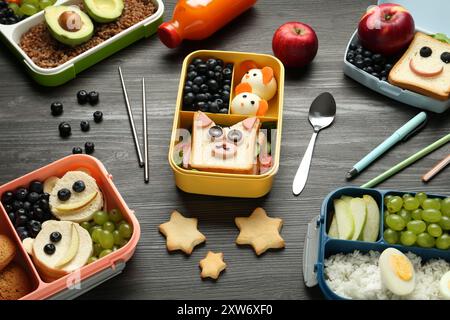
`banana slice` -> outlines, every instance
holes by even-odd
[[[49,195],[52,191],[55,185],[59,180],[59,178],[55,176],[52,176],[48,178],[44,181],[44,192],[49,193]]]
[[[71,240],[69,248],[63,257],[55,266],[55,268],[60,268],[66,264],[74,258],[78,251],[79,245],[79,235],[77,229],[73,223],[71,233]]]

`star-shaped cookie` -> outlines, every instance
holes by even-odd
[[[209,278],[217,279],[222,271],[226,268],[226,264],[223,260],[223,253],[219,252],[220,253],[215,253],[211,251],[209,251],[207,255],[204,259],[201,260],[199,264],[202,270],[201,273],[201,277],[204,278],[210,277]]]
[[[236,244],[247,244],[253,246],[254,249],[257,255],[264,253],[267,249],[276,248],[284,248],[285,242],[278,232],[281,230],[283,221],[279,218],[270,218],[268,216],[263,208],[256,208],[249,217],[239,217],[235,218],[235,222],[240,231],[240,233],[236,240]]]
[[[197,226],[198,221],[197,218],[187,218],[182,215],[177,211],[173,211],[169,221],[160,225],[159,230],[162,234],[166,236],[167,243],[167,247],[168,251],[181,250],[190,256],[195,246],[205,241],[206,237],[202,233],[198,231]]]

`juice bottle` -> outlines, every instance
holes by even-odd
[[[161,41],[169,48],[175,48],[181,43],[183,39],[194,40],[200,40],[208,37],[236,17],[254,5],[257,0],[180,0],[175,7],[172,20],[161,24],[158,30],[158,34]]]

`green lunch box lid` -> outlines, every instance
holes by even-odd
[[[378,4],[387,3],[396,3],[406,8],[410,12],[414,19],[417,30],[422,31],[429,34],[443,33],[450,37],[450,25],[449,20],[450,4],[450,0],[396,0],[388,1],[378,0]]]

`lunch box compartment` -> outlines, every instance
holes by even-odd
[[[184,60],[180,80],[168,159],[174,173],[175,182],[178,188],[189,193],[234,197],[255,198],[263,196],[270,191],[274,177],[278,171],[280,154],[284,85],[284,68],[281,62],[273,56],[261,54],[223,51],[200,50],[191,53]],[[239,68],[241,62],[248,60],[254,61],[259,67],[270,66],[274,71],[278,86],[276,96],[269,101],[269,112],[264,116],[258,117],[262,123],[274,122],[277,130],[271,134],[271,153],[273,160],[273,166],[269,171],[261,175],[231,174],[210,172],[184,169],[176,164],[173,158],[176,144],[179,143],[179,129],[191,129],[195,112],[183,110],[183,90],[188,66],[194,58],[215,58],[220,59],[227,63],[233,63],[233,71],[230,95],[230,104],[235,95],[234,88],[241,80],[244,73]],[[218,124],[225,126],[229,126],[239,122],[249,117],[245,115],[230,114],[230,108],[228,114],[217,114],[205,112],[211,119]],[[268,135],[271,131],[266,131]]]
[[[439,100],[411,91],[395,86],[386,81],[382,81],[368,73],[348,62],[346,58],[351,43],[356,43],[358,39],[357,29],[351,37],[347,45],[344,56],[344,73],[363,85],[381,94],[398,101],[418,108],[437,113],[442,113],[450,108],[450,99],[443,101]],[[414,19],[416,26],[416,31],[420,31],[428,34],[439,33],[445,33],[450,36],[450,30],[447,16],[450,9],[450,2],[446,0],[431,0],[427,1],[419,0],[400,0],[394,2],[403,6],[410,11]],[[392,1],[379,0],[377,4],[388,3]]]
[[[3,41],[24,65],[26,70],[35,81],[44,86],[58,86],[76,77],[77,74],[106,58],[116,52],[145,37],[148,37],[156,33],[158,26],[162,23],[163,19],[164,6],[161,0],[151,0],[157,8],[154,14],[139,22],[125,30],[103,42],[58,66],[53,68],[43,68],[36,65],[28,55],[20,48],[19,44],[22,34],[26,32],[32,27],[44,20],[44,11],[41,11],[13,25],[0,25],[0,34]],[[56,5],[74,5],[79,4],[82,0],[57,0]]]
[[[10,182],[0,186],[0,195],[9,190],[14,190],[22,186],[28,186],[31,181],[36,180],[42,181],[51,176],[63,176],[67,171],[80,170],[86,170],[95,179],[105,198],[105,208],[109,210],[116,208],[120,210],[124,218],[133,228],[133,234],[126,245],[104,257],[71,273],[50,282],[41,275],[22,245],[20,240],[2,205],[0,203],[0,222],[5,218],[7,223],[2,223],[2,227],[6,230],[6,234],[12,237],[16,242],[22,259],[30,275],[36,283],[34,290],[22,298],[26,300],[31,299],[61,299],[74,298],[88,291],[96,286],[120,273],[124,268],[126,263],[133,255],[140,237],[140,226],[133,212],[128,207],[113,183],[112,178],[100,161],[89,155],[71,155],[54,162]]]

